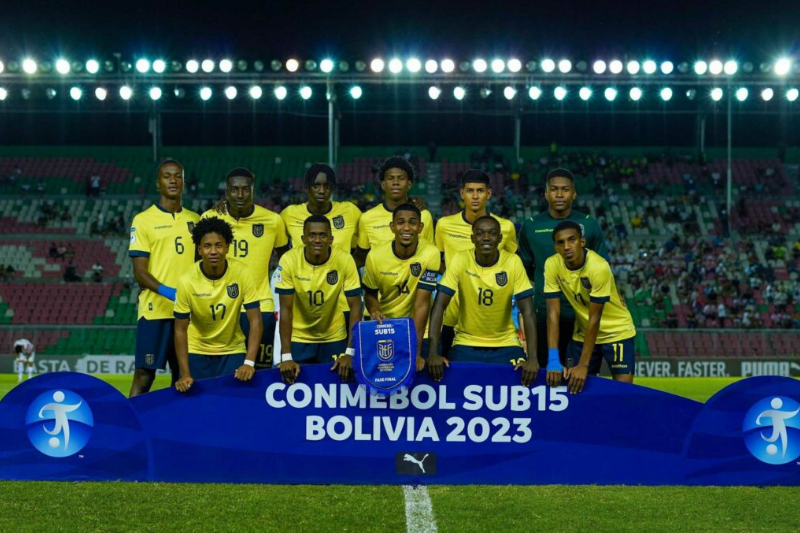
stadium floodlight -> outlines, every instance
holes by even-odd
[[[723,91],[720,87],[716,87],[711,90],[710,95],[713,101],[718,101],[722,99],[723,95]]]
[[[554,89],[554,97],[559,101],[561,101],[565,99],[567,95],[567,90],[564,86],[559,86]]]
[[[6,88],[0,87],[0,101],[5,101],[8,96],[8,92]]]
[[[659,93],[662,100],[666,102],[667,101],[671,100],[673,96],[673,91],[670,87],[666,87],[661,89],[660,93]]]
[[[441,89],[439,87],[435,86],[431,86],[428,90],[428,95],[432,100],[436,100],[440,97],[441,93]]]
[[[0,63],[0,73],[1,73],[5,70],[5,66],[3,62],[1,60]]]
[[[255,85],[249,88],[248,92],[249,96],[253,99],[256,100],[261,98],[263,94],[263,91],[261,87],[257,85]]]
[[[38,68],[37,64],[34,59],[29,58],[25,58],[22,62],[22,67],[24,72],[28,74],[35,74]]]
[[[529,88],[528,94],[530,99],[533,100],[538,100],[542,95],[542,91],[540,87],[536,86],[533,86]]]
[[[154,72],[160,74],[166,71],[166,62],[162,59],[158,59],[154,61],[153,60],[152,68]]]
[[[568,73],[570,72],[572,68],[572,64],[570,60],[566,59],[561,59],[558,64],[558,68],[561,73]]]
[[[520,72],[522,68],[522,64],[520,60],[515,58],[511,58],[513,59],[509,59],[507,63],[507,67],[510,72],[515,73]]]
[[[742,70],[746,73],[752,73],[755,67],[753,63],[751,62],[746,62],[742,64]]]
[[[632,101],[637,102],[642,98],[643,94],[643,92],[641,88],[637,87],[632,87],[629,92],[629,96]]]
[[[546,73],[552,73],[555,69],[556,66],[554,61],[550,58],[546,58],[541,61],[541,66],[542,70]]]
[[[285,99],[288,95],[288,91],[286,87],[284,86],[277,86],[274,90],[274,96],[275,96],[277,100],[281,101]]]
[[[738,63],[734,60],[729,60],[725,62],[724,67],[724,71],[726,75],[733,75],[737,73],[738,69]]]
[[[617,74],[621,73],[623,69],[623,65],[621,61],[619,60],[612,60],[609,64],[609,71],[613,74]]]
[[[151,87],[148,92],[149,97],[154,101],[158,100],[162,97],[163,93],[162,89],[159,87]]]
[[[517,91],[514,87],[510,86],[506,86],[503,91],[503,93],[504,97],[508,100],[512,100],[516,97],[517,93]]]
[[[27,88],[23,88],[21,91],[21,95],[24,101],[25,100],[29,100],[32,94],[31,89]]]
[[[385,64],[383,60],[379,58],[376,58],[372,60],[370,64],[370,68],[373,72],[378,73],[382,72],[385,68]]]
[[[219,63],[220,72],[227,73],[231,72],[233,68],[233,64],[231,60],[226,58],[227,59],[222,59]]]
[[[616,99],[618,95],[618,91],[615,88],[609,87],[604,90],[604,95],[607,101],[612,102]]]
[[[482,73],[486,71],[488,67],[487,62],[483,59],[479,58],[475,60],[474,59],[472,66],[474,71],[478,73]]]
[[[367,69],[367,64],[363,61],[359,60],[355,62],[355,69],[359,72],[363,72]]]
[[[212,89],[206,86],[201,88],[199,93],[200,97],[203,101],[207,101],[211,98],[212,94]]]
[[[85,67],[86,71],[91,74],[95,74],[99,71],[100,65],[98,61],[93,59],[91,59],[86,62]]]
[[[95,89],[95,95],[98,100],[103,101],[106,99],[107,95],[107,91],[105,88],[99,87]]]
[[[774,69],[775,74],[779,76],[783,76],[787,75],[790,71],[792,66],[791,59],[784,57],[779,59],[775,62]]]
[[[320,70],[324,73],[328,73],[332,72],[335,66],[333,61],[328,58],[324,58],[320,63]]]
[[[607,66],[605,62],[606,61],[598,60],[593,63],[593,71],[597,74],[602,74],[606,72]]]
[[[312,90],[311,87],[306,85],[307,86],[302,86],[299,91],[300,96],[303,100],[307,100],[311,98],[312,94]]]
[[[136,70],[140,73],[147,73],[150,69],[150,64],[149,60],[143,58],[136,61],[135,66]]]
[[[82,89],[76,86],[71,88],[69,93],[71,98],[76,101],[80,100],[83,94],[83,93]]]
[[[316,69],[317,67],[317,62],[313,60],[310,59],[305,61],[304,66],[307,71],[312,71]]]
[[[406,63],[406,68],[412,73],[418,73],[422,69],[422,65],[421,61],[417,58],[409,58]]]
[[[718,75],[722,73],[723,69],[723,63],[719,60],[713,60],[709,63],[708,68],[709,72],[713,75]]]
[[[466,91],[464,87],[460,86],[458,86],[453,89],[453,95],[456,100],[460,101],[464,99],[466,95]]]
[[[773,98],[774,94],[774,92],[772,88],[766,88],[761,91],[761,96],[764,101],[769,101]]]
[[[793,102],[797,100],[800,93],[797,88],[790,88],[786,93],[786,97],[789,102]]]
[[[674,70],[674,64],[670,61],[665,61],[661,63],[661,67],[660,67],[662,74],[668,75],[672,73]]]
[[[176,99],[182,99],[185,97],[186,93],[185,89],[181,87],[176,87],[173,89],[173,93]]]
[[[638,74],[640,70],[641,66],[639,62],[637,61],[629,61],[627,65],[627,70],[629,74],[634,75]]]
[[[297,72],[300,66],[300,64],[298,60],[294,58],[289,58],[291,59],[287,59],[285,66],[287,71],[292,73]]]
[[[187,72],[191,73],[195,73],[198,72],[199,68],[199,63],[197,60],[191,59],[186,62],[186,68]]]
[[[647,60],[642,64],[642,68],[644,72],[644,73],[650,75],[655,73],[657,69],[657,66],[654,60]]]
[[[54,99],[56,97],[57,93],[56,89],[52,88],[47,88],[45,92],[46,96],[50,100]]]
[[[584,86],[579,91],[579,96],[583,101],[587,101],[591,98],[592,94],[592,92],[591,88]]]
[[[735,95],[738,101],[740,102],[744,102],[748,97],[749,93],[748,89],[744,88],[740,88],[736,91]]]
[[[121,98],[126,101],[130,99],[133,95],[133,91],[131,87],[129,86],[125,85],[120,88],[119,93]]]
[[[238,89],[234,86],[228,86],[224,91],[225,96],[230,100],[231,100],[235,99],[238,94]]]
[[[452,59],[446,58],[441,61],[441,68],[444,73],[452,73],[455,69],[455,63]]]
[[[706,73],[708,69],[708,64],[704,61],[700,60],[702,61],[697,61],[694,65],[694,72],[698,75],[702,75]]]
[[[64,75],[68,74],[71,70],[71,66],[69,62],[65,59],[61,58],[56,61],[55,65],[57,70],[60,74]]]
[[[432,74],[436,72],[437,72],[439,66],[436,60],[430,59],[426,61],[425,65],[425,69],[427,73]]]
[[[691,101],[695,100],[697,92],[695,89],[688,89],[685,94],[687,99]]]
[[[497,58],[491,61],[491,68],[493,72],[498,74],[503,72],[505,69],[505,62],[501,59]]]
[[[397,58],[395,58],[390,60],[388,65],[389,69],[393,74],[397,74],[401,72],[403,67],[402,61]]]
[[[359,86],[357,85],[350,88],[349,91],[350,96],[355,100],[356,100],[360,99],[363,94],[363,89]]]
[[[183,64],[179,61],[175,60],[171,60],[173,61],[170,61],[170,68],[172,72],[179,72],[183,68]]]
[[[215,65],[214,61],[210,59],[207,59],[202,61],[201,65],[201,69],[206,73],[211,73],[214,69]]]
[[[236,61],[236,67],[240,72],[244,72],[248,69],[248,65],[247,61],[240,59]]]

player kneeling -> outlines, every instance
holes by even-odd
[[[256,285],[250,274],[240,262],[226,258],[233,238],[231,226],[220,218],[212,217],[199,220],[193,231],[193,239],[201,259],[178,282],[174,309],[175,323],[175,345],[181,376],[175,385],[178,391],[187,392],[195,380],[233,374],[235,378],[244,381],[252,380],[263,328]],[[239,322],[239,311],[243,305],[245,309],[250,326],[249,337],[245,356],[245,340]]]
[[[544,294],[547,301],[547,325],[549,353],[548,368],[548,380],[561,371],[558,354],[560,307],[559,295],[563,294],[575,310],[576,324],[572,340],[567,348],[567,367],[562,373],[569,381],[569,391],[576,394],[583,389],[587,374],[597,375],[605,358],[615,380],[632,383],[635,367],[634,340],[636,333],[631,315],[619,296],[611,269],[607,261],[596,253],[586,248],[586,242],[580,225],[572,221],[565,221],[558,224],[553,231],[556,254],[547,259],[544,269]]]

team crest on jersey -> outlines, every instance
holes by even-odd
[[[234,299],[238,297],[239,295],[239,287],[237,282],[226,287],[228,296]]]
[[[496,273],[496,281],[498,285],[502,287],[506,285],[508,281],[508,277],[506,272],[504,271],[505,272]]]
[[[382,339],[377,341],[377,353],[379,358],[383,361],[387,361],[391,359],[394,354],[394,345],[393,340],[389,339]]]
[[[421,264],[419,263],[414,263],[410,265],[410,270],[413,276],[415,277],[419,277],[421,273]]]
[[[335,285],[338,281],[339,277],[338,276],[338,270],[334,270],[328,273],[327,274],[327,282],[331,285]]]
[[[192,234],[195,228],[195,223],[193,222],[187,222],[188,230]]]
[[[581,277],[580,280],[581,284],[585,289],[589,290],[593,289],[592,288],[590,281],[588,277]]]
[[[262,237],[264,233],[264,224],[253,224],[252,227],[252,232],[254,237]]]
[[[340,229],[344,228],[345,224],[344,217],[341,215],[337,215],[339,216],[335,216],[332,220],[333,227],[336,229]]]

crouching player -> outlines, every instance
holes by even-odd
[[[236,379],[247,381],[253,378],[255,362],[259,352],[263,326],[256,284],[242,263],[226,258],[233,238],[232,226],[217,217],[201,219],[194,228],[193,239],[201,259],[178,282],[174,309],[175,323],[175,346],[181,376],[175,385],[179,392],[187,392],[195,380],[233,374]],[[250,327],[247,349],[239,321],[239,310],[244,306]]]
[[[567,368],[563,370],[564,377],[568,379],[570,393],[578,393],[583,389],[587,374],[597,375],[605,358],[614,380],[632,383],[635,367],[634,340],[636,332],[630,313],[618,294],[614,278],[608,262],[595,252],[587,249],[581,226],[574,221],[563,221],[555,227],[552,234],[557,254],[547,259],[544,269],[544,295],[547,301],[548,365],[548,382],[553,373],[560,370],[558,347],[560,311],[560,295],[563,294],[575,310],[576,324],[572,340],[567,347]]]

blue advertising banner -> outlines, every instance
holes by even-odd
[[[569,396],[564,387],[546,388],[543,373],[531,388],[519,385],[519,375],[505,366],[454,363],[439,384],[419,374],[413,387],[388,397],[373,395],[355,384],[342,384],[327,365],[304,367],[298,383],[287,387],[276,370],[259,371],[252,382],[239,383],[232,376],[196,382],[187,395],[167,388],[129,400],[102,380],[78,373],[51,373],[34,378],[13,389],[0,403],[0,480],[127,480],[131,481],[386,484],[576,484],[800,485],[800,381],[783,377],[758,377],[742,380],[722,390],[705,404],[643,387],[590,377],[583,393]]]

